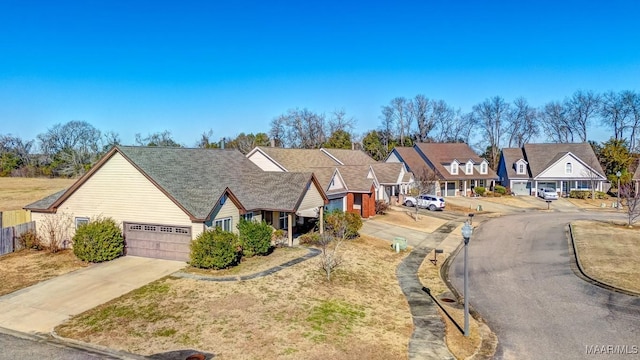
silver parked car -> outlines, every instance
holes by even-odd
[[[544,199],[545,200],[557,200],[558,196],[557,192],[553,189],[545,188],[540,188],[538,191],[538,196]]]
[[[444,210],[445,206],[445,202],[444,198],[433,195],[424,194],[417,197],[406,197],[403,205],[411,207],[417,206],[421,208],[425,208],[432,211],[439,210]]]

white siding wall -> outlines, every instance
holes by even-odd
[[[262,153],[260,151],[256,151],[248,158],[264,171],[274,171],[283,172],[283,170],[279,167],[272,161]]]
[[[546,179],[590,179],[591,177],[589,169],[573,157],[568,155],[540,174],[538,177],[539,180]],[[565,173],[566,163],[572,163],[572,170],[571,174]]]
[[[324,201],[321,194],[318,190],[316,186],[312,183],[310,187],[306,192],[300,205],[298,209],[303,210],[317,207],[324,206]]]
[[[385,162],[392,163],[396,163],[401,162],[399,158],[397,156],[395,152],[391,152],[388,158],[387,158]]]
[[[329,191],[339,189],[345,189],[345,186],[338,172],[335,172],[334,175],[333,179],[332,177],[333,182],[333,186],[329,186]]]
[[[227,198],[223,205],[213,214],[213,218],[211,223],[207,222],[207,225],[211,226],[214,220],[222,219],[232,217],[232,232],[237,233],[238,231],[236,226],[239,222],[240,217],[238,208],[235,205],[231,200]]]
[[[42,220],[42,216],[54,216],[87,217],[94,219],[99,216],[111,217],[120,223],[125,222],[131,222],[152,223],[192,227],[193,239],[201,232],[202,227],[192,223],[188,215],[173,202],[117,152],[105,164],[59,207],[56,214],[33,213],[32,216],[35,221]],[[75,223],[74,221],[69,230],[71,238],[75,232]]]

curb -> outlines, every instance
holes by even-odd
[[[302,256],[265,270],[247,275],[237,276],[211,276],[188,273],[179,271],[172,274],[169,276],[180,278],[186,278],[203,281],[222,282],[227,282],[244,281],[267,276],[275,273],[312,258],[318,256],[321,252],[321,250],[314,248],[307,248],[308,252],[306,255]]]
[[[616,292],[625,294],[631,296],[640,297],[640,293],[627,289],[615,286],[604,281],[599,280],[587,274],[584,270],[584,268],[581,262],[578,250],[574,240],[573,229],[572,225],[573,224],[569,223],[568,239],[571,244],[571,249],[573,253],[575,261],[576,266],[579,273],[574,270],[577,275],[584,280],[592,284],[608,290]]]

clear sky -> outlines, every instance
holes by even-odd
[[[133,143],[134,134],[170,130],[177,141],[191,147],[202,133],[212,128],[215,138],[232,137],[241,132],[268,132],[271,119],[295,107],[328,113],[341,108],[357,120],[356,133],[379,127],[380,108],[396,96],[414,97],[417,93],[443,100],[465,111],[490,96],[499,95],[510,101],[522,95],[536,106],[571,95],[576,89],[602,91],[640,90],[640,1],[358,1],[158,1],[56,1],[0,0],[0,135],[9,133],[31,140],[54,124],[83,119],[103,131],[117,131],[125,144]],[[606,136],[594,129],[589,137],[601,141]]]

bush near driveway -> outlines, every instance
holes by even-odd
[[[191,265],[198,268],[215,269],[223,269],[238,264],[241,258],[240,242],[237,235],[233,233],[221,230],[219,227],[202,232],[191,244]]]
[[[572,190],[569,195],[570,198],[585,199],[591,199],[592,197],[592,191],[588,190]],[[595,196],[596,199],[607,199],[608,195],[605,193],[600,191],[596,191]]]
[[[123,254],[124,246],[124,240],[120,228],[113,218],[101,218],[83,225],[77,229],[73,239],[73,252],[81,260],[94,263],[108,261],[115,259]]]
[[[242,248],[242,255],[248,257],[256,255],[268,255],[272,249],[271,244],[271,240],[273,232],[273,228],[264,221],[260,222],[250,221],[241,218],[237,227],[239,231],[239,237]]]
[[[325,215],[325,229],[331,236],[339,238],[352,239],[357,237],[359,231],[363,224],[360,215],[353,213],[339,211],[341,210],[335,210]]]

